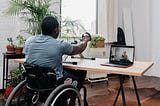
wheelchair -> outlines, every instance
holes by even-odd
[[[56,82],[56,76],[53,70],[49,68],[36,66],[37,65],[32,65],[24,64],[22,67],[24,68],[24,72],[22,73],[23,79],[13,90],[9,96],[6,102],[5,106],[88,106],[87,99],[86,101],[86,96],[87,92],[85,87],[82,84],[83,92],[83,101],[80,92],[76,87],[71,84],[65,84],[57,85]]]

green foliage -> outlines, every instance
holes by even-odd
[[[79,33],[83,32],[87,31],[86,30],[80,22],[79,20],[73,20],[70,18],[65,18],[64,20],[62,19],[61,27],[61,31],[62,37],[78,37],[76,36],[80,34]]]
[[[92,48],[96,48],[96,41],[100,40],[104,40],[106,39],[102,36],[97,34],[93,35],[92,34],[92,38],[91,41],[89,43],[89,47]]]
[[[8,37],[10,38],[7,38],[7,40],[9,43],[9,45],[13,45],[13,41],[12,37]]]
[[[19,67],[17,67],[17,69],[10,72],[9,78],[10,77],[11,78],[8,83],[9,86],[13,86],[14,87],[22,81],[21,79],[21,75],[23,70],[21,66],[19,70]]]
[[[33,35],[36,35],[41,33],[41,29],[40,24],[43,18],[49,15],[55,16],[59,21],[58,17],[61,17],[55,12],[50,10],[51,4],[52,6],[57,3],[60,3],[53,0],[10,0],[9,6],[5,12],[6,15],[19,16],[20,16],[27,25],[28,26],[26,32]],[[66,36],[72,37],[76,37],[78,35],[77,32],[81,33],[86,31],[84,27],[82,26],[78,20],[73,20],[69,18],[65,18],[67,19],[61,19],[61,32],[63,37]],[[53,2],[55,3],[51,3],[51,1]]]
[[[56,13],[50,10],[49,8],[51,5],[51,0],[10,0],[9,6],[7,10],[6,9],[5,14],[10,15],[18,16],[22,17],[23,20],[24,18],[24,22],[27,22],[28,26],[28,30],[27,28],[26,32],[33,35],[40,34],[41,32],[40,23],[45,16],[51,15],[55,15]]]
[[[81,33],[86,31],[84,27],[82,26],[78,20],[73,20],[69,18],[62,19],[58,19],[59,15],[53,11],[50,10],[51,4],[52,6],[57,3],[60,3],[53,0],[10,0],[9,6],[5,12],[6,15],[19,16],[20,16],[27,25],[27,30],[24,31],[30,34],[35,35],[36,35],[41,33],[41,29],[40,24],[43,18],[49,15],[51,15],[57,17],[57,19],[61,21],[61,32],[62,37],[67,37],[67,40],[70,37],[77,37],[77,35],[81,34]],[[51,3],[51,1],[53,2],[55,3]]]
[[[16,40],[17,38],[18,44],[17,46],[19,47],[23,47],[25,43],[26,39],[24,39],[24,37],[20,35],[17,35]]]

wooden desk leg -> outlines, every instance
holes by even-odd
[[[133,75],[132,77],[133,83],[136,95],[138,104],[138,106],[141,106],[139,95],[137,89],[136,83]]]
[[[122,75],[120,75],[120,88],[119,89],[115,100],[113,106],[116,106],[116,104],[118,97],[120,93],[121,90],[121,93],[123,102],[123,106],[126,106],[126,102],[125,97],[123,84],[124,80],[123,78],[125,77]]]

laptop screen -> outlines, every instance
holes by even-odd
[[[110,52],[110,56],[109,61],[110,63],[121,64],[133,64],[134,60],[134,56],[135,48],[134,46],[130,46],[116,45],[111,45]]]

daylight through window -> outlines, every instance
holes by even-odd
[[[62,18],[61,25],[61,36],[74,37],[80,37],[83,32],[87,31],[91,33],[96,33],[96,0],[61,0],[61,20]]]

